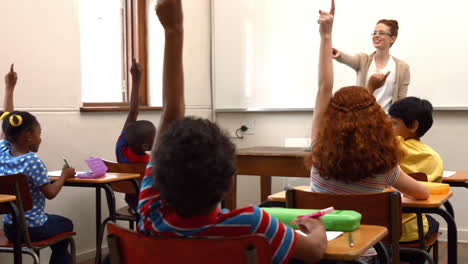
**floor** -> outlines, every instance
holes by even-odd
[[[461,264],[468,263],[468,244],[463,243],[459,243],[458,246],[458,263]],[[439,264],[447,264],[447,253],[446,249],[447,245],[445,242],[439,242]],[[92,264],[94,263],[94,259],[91,260],[79,263],[77,264]]]

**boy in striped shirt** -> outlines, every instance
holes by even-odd
[[[284,225],[276,219],[257,207],[251,206],[231,211],[217,208],[219,203],[229,188],[236,172],[235,161],[235,147],[217,125],[205,119],[189,117],[185,119],[184,89],[182,59],[183,29],[183,18],[181,0],[159,0],[156,8],[156,12],[164,28],[166,36],[163,77],[163,110],[152,153],[152,157],[141,185],[138,208],[139,217],[138,230],[144,234],[165,237],[182,237],[186,238],[205,237],[227,237],[254,234],[263,234],[271,246],[273,263],[286,263],[292,257],[310,262],[318,262],[325,251],[327,242],[323,223],[316,219],[299,219],[298,226],[307,236],[296,235],[293,229]]]

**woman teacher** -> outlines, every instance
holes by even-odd
[[[360,53],[355,55],[350,55],[338,50],[333,49],[333,56],[337,61],[346,65],[354,69],[357,73],[357,85],[362,86],[366,86],[371,75],[379,72],[384,74],[390,72],[384,85],[373,93],[377,101],[387,113],[391,104],[396,101],[406,97],[410,80],[410,73],[408,64],[401,60],[394,57],[390,54],[390,49],[396,40],[398,35],[398,21],[383,19],[378,21],[372,34],[372,41],[376,50],[371,54]]]

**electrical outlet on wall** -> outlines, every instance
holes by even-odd
[[[250,119],[243,122],[241,126],[243,126],[247,127],[247,130],[242,133],[245,135],[254,135],[255,133],[255,125],[256,121],[254,119]]]

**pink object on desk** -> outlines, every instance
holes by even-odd
[[[298,219],[307,218],[317,218],[332,212],[335,210],[334,207],[330,207],[313,213],[308,215],[299,216],[297,217]],[[289,224],[295,224],[295,221],[293,221]]]
[[[77,178],[82,178],[87,179],[96,178],[104,176],[108,169],[106,165],[104,163],[101,158],[97,157],[90,157],[89,159],[85,160],[86,164],[87,164],[91,171],[89,172],[81,173],[76,175]]]

